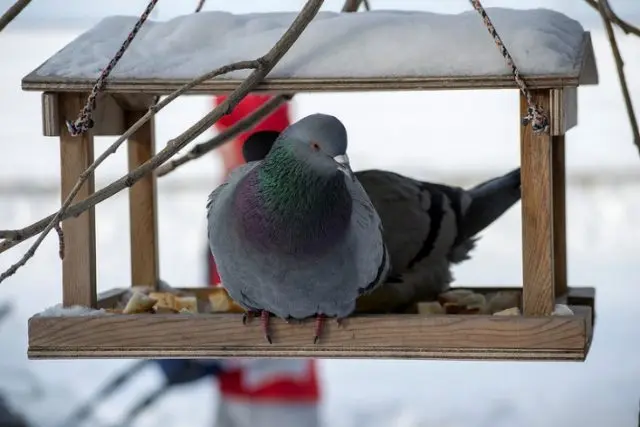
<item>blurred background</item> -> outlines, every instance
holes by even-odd
[[[640,392],[640,313],[635,307],[640,295],[640,160],[634,146],[611,51],[598,13],[583,0],[484,1],[484,7],[549,8],[568,14],[591,32],[600,76],[600,85],[579,90],[579,125],[567,133],[567,187],[569,279],[572,286],[596,286],[598,322],[591,352],[586,363],[466,362],[343,360],[319,360],[323,425],[334,427],[501,426],[638,427]],[[519,116],[517,91],[440,92],[295,95],[292,120],[318,111],[339,116],[349,131],[350,156],[354,170],[374,167],[397,171],[414,177],[465,186],[505,172],[519,164]],[[59,156],[57,139],[42,137],[39,93],[20,91],[20,79],[106,15],[140,15],[147,0],[50,0],[34,2],[0,34],[0,145],[0,228],[22,228],[59,208]],[[61,269],[56,239],[52,233],[28,265],[0,286],[0,307],[10,302],[14,309],[0,320],[0,394],[35,426],[54,426],[133,360],[27,361],[27,318],[61,301]],[[158,181],[161,278],[176,286],[202,286],[205,282],[205,205],[208,194],[224,176],[221,157],[212,153]],[[512,285],[521,283],[521,224],[519,204],[485,231],[472,260],[455,269],[456,285]],[[130,279],[128,205],[125,191],[97,206],[98,291],[127,285]],[[134,426],[212,426],[217,392],[211,379],[173,390],[137,418]],[[149,366],[103,403],[86,425],[117,425],[127,408],[162,382],[160,371]],[[213,107],[211,96],[179,98],[157,116],[157,148],[182,132]],[[616,30],[632,98],[640,111],[640,38]],[[370,0],[372,9],[404,9],[454,14],[471,8],[467,0]],[[272,0],[224,2],[209,0],[203,9],[237,13],[300,10],[304,0]],[[96,189],[126,172],[126,150],[119,151],[97,170]],[[151,19],[165,20],[194,11],[197,1],[159,2]],[[610,0],[618,16],[640,27],[640,0]],[[0,271],[15,262],[27,248],[27,243],[0,255]],[[102,152],[114,139],[100,136],[96,141],[96,153]],[[326,0],[322,10],[339,11],[343,0]],[[0,10],[6,10],[14,1],[0,0]],[[202,135],[196,142],[211,137],[213,130]]]

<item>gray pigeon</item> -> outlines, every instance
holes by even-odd
[[[453,280],[451,265],[467,260],[478,239],[477,235],[520,200],[520,167],[504,175],[487,181],[467,190],[461,188],[415,180],[396,173],[378,170],[359,171],[354,174],[365,189],[382,220],[385,241],[391,262],[391,270],[385,283],[374,291],[358,299],[357,312],[381,312],[404,311],[416,302],[434,299],[440,293],[446,291]],[[257,161],[262,159],[278,136],[278,132],[263,131],[254,133],[244,142],[243,151],[246,160]]]
[[[271,343],[268,326],[270,312],[280,318],[300,320],[316,316],[316,343],[319,337],[325,317],[337,317],[339,321],[354,312],[358,296],[371,291],[385,280],[389,267],[389,260],[383,237],[381,221],[367,194],[351,171],[346,153],[347,133],[341,122],[333,116],[314,114],[291,125],[280,135],[263,161],[252,162],[235,168],[225,183],[212,192],[207,203],[209,245],[224,287],[233,299],[252,315],[259,311],[266,338]]]

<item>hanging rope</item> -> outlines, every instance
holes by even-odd
[[[96,99],[98,95],[104,88],[106,84],[106,79],[118,62],[137,34],[141,27],[148,17],[155,6],[158,0],[151,0],[118,51],[98,78],[87,100],[87,102],[75,122],[66,121],[67,128],[72,136],[76,136],[87,131],[95,125],[92,119],[92,114],[96,107]]]
[[[533,103],[531,94],[526,84],[522,79],[513,59],[506,48],[491,21],[479,0],[469,0],[476,11],[482,16],[484,23],[505,60],[512,71],[515,81],[523,95],[525,96],[528,107],[527,115],[522,120],[522,124],[525,125],[531,123],[534,133],[548,132],[549,126],[549,121],[542,108]]]

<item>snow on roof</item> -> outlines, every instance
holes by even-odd
[[[307,28],[298,41],[270,74],[268,78],[408,77],[505,75],[511,73],[476,11],[472,10],[453,15],[422,12],[381,10],[359,13],[320,12]],[[109,78],[174,79],[189,79],[231,62],[256,58],[266,53],[290,25],[296,12],[240,14],[212,11],[182,16],[163,22],[147,21]],[[487,12],[522,73],[532,75],[576,75],[579,69],[584,31],[580,23],[560,13],[546,9],[515,10],[502,8],[488,8]],[[133,27],[138,17],[126,16],[111,16],[81,35],[38,68],[34,74],[47,77],[97,78]],[[242,70],[227,74],[225,78],[244,78],[250,71]]]

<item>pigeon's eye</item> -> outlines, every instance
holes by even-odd
[[[310,144],[311,148],[315,151],[320,151],[320,145],[316,142],[312,141]]]

